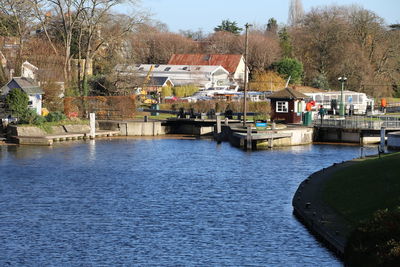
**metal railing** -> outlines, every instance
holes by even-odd
[[[325,118],[323,119],[319,118],[314,120],[314,125],[318,126],[327,127],[339,128],[358,129],[365,129],[378,130],[384,127],[388,129],[400,129],[400,117],[378,116],[351,116],[353,117],[339,118]]]

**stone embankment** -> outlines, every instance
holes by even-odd
[[[112,131],[96,130],[95,136],[90,136],[90,127],[87,125],[74,125],[52,126],[49,134],[39,127],[31,126],[16,126],[10,125],[7,129],[7,135],[8,139],[14,141],[19,144],[36,145],[52,145],[54,142],[93,138],[98,137],[120,135],[119,131]]]
[[[323,192],[325,184],[332,179],[334,173],[343,168],[345,168],[357,162],[357,160],[353,160],[334,165],[314,173],[301,183],[294,196],[293,201],[294,213],[299,220],[320,240],[329,248],[341,258],[343,258],[345,246],[347,241],[347,237],[351,230],[348,222],[323,201]]]

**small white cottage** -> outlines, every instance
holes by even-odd
[[[13,77],[6,85],[1,88],[1,94],[2,98],[9,94],[10,91],[16,89],[20,89],[26,93],[28,95],[29,99],[29,108],[33,109],[35,110],[37,114],[41,115],[42,103],[42,96],[45,92],[39,86],[37,82],[30,78],[22,77]]]

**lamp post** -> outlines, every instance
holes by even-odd
[[[347,77],[343,76],[344,77],[340,77],[339,76],[338,81],[341,82],[341,97],[339,107],[339,114],[342,118],[343,116],[344,118],[345,112],[344,98],[343,93],[344,89],[344,85],[347,80]]]
[[[246,23],[245,26],[245,66],[244,85],[244,104],[243,111],[244,115],[243,122],[243,126],[246,126],[247,118],[247,99],[248,75],[248,66],[247,62],[248,52],[248,28],[253,25]]]

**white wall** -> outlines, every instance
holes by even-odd
[[[29,100],[31,104],[30,103],[29,108],[34,109],[38,115],[41,115],[42,103],[42,97],[40,94],[40,99],[35,95],[29,95]]]

